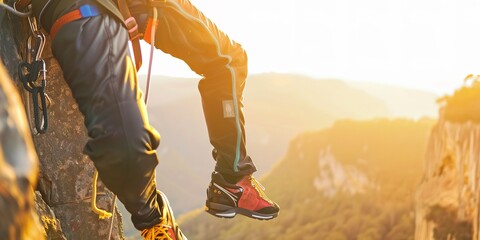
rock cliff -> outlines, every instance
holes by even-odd
[[[480,239],[479,227],[480,181],[480,125],[478,116],[479,97],[480,89],[476,85],[466,86],[456,91],[454,95],[441,100],[442,106],[440,112],[440,118],[432,130],[426,152],[426,164],[423,179],[416,193],[416,224],[415,239],[420,240],[447,239],[472,239],[476,240]]]

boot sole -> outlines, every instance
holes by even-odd
[[[233,207],[226,205],[215,203],[207,203],[206,208],[206,212],[207,212],[214,216],[221,218],[232,218],[239,214],[255,219],[260,220],[270,220],[275,218],[278,216],[278,212],[270,214],[264,214],[237,207]]]

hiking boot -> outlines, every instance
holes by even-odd
[[[268,198],[264,192],[264,188],[252,175],[247,175],[235,184],[228,183],[219,173],[215,172],[212,175],[212,180],[207,190],[206,211],[215,216],[225,218],[232,218],[237,214],[241,214],[255,219],[264,220],[269,220],[277,217],[279,210],[279,206]]]
[[[167,198],[162,192],[158,191],[157,197],[161,197],[163,203],[161,221],[160,223],[148,229],[142,230],[141,235],[146,240],[188,240],[183,234],[180,229],[176,222],[171,208]]]

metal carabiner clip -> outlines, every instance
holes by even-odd
[[[45,48],[46,42],[46,37],[44,33],[43,32],[39,31],[36,36],[39,40],[38,48],[37,49],[36,60],[40,60],[42,56],[44,48]]]
[[[47,83],[47,73],[46,64],[44,60],[43,59],[41,60],[43,65],[39,75],[41,76],[41,85],[42,91],[45,96],[46,102],[39,107],[41,108],[39,109],[44,110],[44,108],[48,109],[51,105],[52,102],[50,98],[46,92],[45,94],[45,90]]]
[[[30,29],[33,35],[36,35],[39,31],[38,25],[34,16],[32,15],[28,17],[28,21],[29,23]]]
[[[30,47],[32,47],[32,44],[34,44],[34,48],[30,50],[32,55],[33,55],[36,57],[32,60],[36,61],[40,61],[45,47],[46,42],[46,38],[44,34],[42,32],[38,32],[38,33],[30,37],[35,38],[35,42],[30,44]]]
[[[27,40],[26,60],[27,63],[32,63],[34,59],[33,56],[37,54],[35,54],[34,46],[35,42],[34,41],[34,36],[32,35],[30,35]]]
[[[43,59],[39,60],[42,62],[42,68],[39,73],[40,76],[41,74],[42,78],[41,80],[46,82],[46,81],[47,77],[47,70],[45,61]],[[44,88],[46,87],[46,83],[45,84],[43,87]]]
[[[41,32],[38,32],[38,33],[34,35],[30,35],[27,40],[27,61],[28,63],[32,63],[34,61],[40,61],[46,44],[46,39],[45,35]]]

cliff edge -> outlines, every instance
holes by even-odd
[[[416,194],[416,223],[415,240],[448,239],[472,239],[476,240],[480,239],[479,213],[480,189],[479,185],[480,173],[480,116],[479,112],[480,102],[480,87],[475,79],[471,85],[462,87],[451,96],[445,97],[439,100],[441,104],[439,120],[432,129],[426,152],[426,164],[423,178]]]

